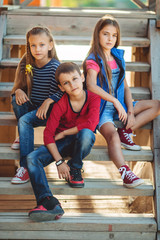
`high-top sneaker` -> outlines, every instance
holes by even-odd
[[[132,135],[134,136],[131,129],[128,129],[128,130],[124,128],[118,128],[117,132],[118,132],[120,138],[121,144],[124,147],[129,150],[132,150],[137,151],[141,150],[141,147],[140,146],[135,144],[132,139],[131,137]]]
[[[84,186],[84,181],[81,174],[81,169],[78,169],[70,168],[70,178],[71,179],[67,180],[69,185],[74,188],[74,187],[77,188],[83,188]]]
[[[127,187],[128,188],[133,188],[144,183],[144,180],[137,177],[130,169],[127,165],[124,165],[119,168],[120,175],[121,173],[121,177],[123,180],[123,185]]]

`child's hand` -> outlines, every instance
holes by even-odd
[[[60,179],[64,179],[69,180],[70,178],[70,167],[66,164],[68,163],[64,162],[60,165],[58,167],[57,165],[58,175]]]
[[[55,135],[55,141],[59,140],[65,137],[64,131],[62,132],[61,132]]]
[[[120,120],[125,124],[126,124],[127,118],[127,114],[125,110],[119,101],[116,99],[113,103],[115,108],[116,108],[118,112],[119,120]]]
[[[38,109],[36,115],[38,118],[43,120],[47,118],[47,112],[51,103],[53,103],[53,100],[49,98],[47,99],[46,99]]]
[[[133,127],[135,123],[135,117],[133,113],[128,113],[128,117],[127,122],[126,129],[128,129]]]
[[[29,99],[25,92],[23,90],[19,89],[18,88],[15,92],[15,96],[17,105],[21,105],[28,101],[29,101]]]

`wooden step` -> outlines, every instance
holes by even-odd
[[[84,179],[85,183],[85,187],[80,189],[78,188],[71,188],[65,180],[61,180],[56,178],[48,178],[48,182],[51,190],[54,194],[55,195],[85,195],[83,196],[90,195],[100,195],[121,196],[153,196],[154,192],[154,189],[152,184],[150,180],[145,179],[143,184],[133,189],[129,189],[123,186],[122,180],[120,179],[116,180],[104,179],[94,179],[88,178]],[[0,194],[18,195],[22,194],[23,195],[32,195],[33,191],[30,182],[23,184],[11,184],[11,178],[4,177],[0,177]]]
[[[150,70],[150,64],[141,62],[126,62],[126,71],[139,72],[149,72]],[[20,60],[19,58],[12,58],[8,59],[2,59],[0,62],[0,67],[17,67],[18,64]],[[72,60],[72,61],[76,63],[81,67],[82,63],[82,61]],[[64,61],[62,60],[61,60],[62,62]],[[71,60],[66,60],[69,61]]]
[[[10,97],[12,88],[13,88],[13,82],[0,82],[0,97]]]
[[[140,151],[131,151],[123,149],[122,150],[123,153],[125,158],[125,161],[137,161],[152,162],[153,160],[153,154],[149,147],[142,147],[142,150]],[[95,161],[108,161],[110,160],[108,154],[107,148],[104,146],[94,146],[91,151],[91,152],[85,159],[85,160],[90,161],[94,160]],[[12,150],[11,148],[11,144],[7,143],[1,143],[0,146],[0,159],[10,160],[11,159],[15,159],[15,160],[19,159],[19,150]],[[39,147],[41,145],[35,145],[35,148]]]
[[[67,45],[71,44],[78,45],[89,45],[91,41],[91,36],[69,36],[65,36],[61,35],[63,36],[54,36],[54,41],[55,39],[56,44],[63,44]],[[148,38],[136,37],[123,37],[122,36],[120,45],[123,46],[142,47],[149,47],[150,44],[150,40]],[[25,45],[26,43],[26,36],[24,35],[6,35],[3,39],[4,41],[4,45]]]
[[[14,113],[10,112],[0,112],[0,126],[8,126],[17,125],[17,121],[15,117]],[[144,126],[140,128],[144,129],[152,129],[152,122],[149,123]],[[123,126],[123,124],[121,122],[115,121],[115,123],[118,127],[122,128]]]
[[[156,240],[156,233],[157,225],[153,215],[149,214],[144,215],[144,214],[103,214],[78,213],[66,214],[60,219],[56,221],[46,222],[34,222],[28,219],[28,213],[11,213],[0,213],[0,239],[34,239],[47,239],[84,240],[98,240],[96,239],[104,240],[109,239],[122,240],[126,239],[147,240]]]
[[[146,100],[151,98],[151,96],[149,88],[139,87],[130,87],[131,92],[132,94],[132,98],[138,100]],[[11,91],[13,87],[13,83],[11,82],[0,82],[0,97],[9,97],[11,93]]]

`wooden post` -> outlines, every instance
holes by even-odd
[[[156,28],[156,21],[154,20],[150,20],[149,23],[149,28],[150,48],[150,59],[152,68],[151,69],[151,82],[150,86],[151,86],[152,99],[160,99],[159,91],[160,87],[160,83],[159,79],[160,75],[160,57],[158,49],[159,49],[160,37],[160,29]],[[153,143],[154,163],[154,171],[155,191],[154,201],[155,209],[155,213],[157,221],[158,230],[158,234],[160,234],[160,160],[160,116],[153,121]]]
[[[157,28],[160,28],[160,0],[156,0],[156,10],[157,20],[156,24]]]
[[[0,60],[2,59],[2,55],[3,43],[3,37],[6,33],[6,23],[7,15],[6,17],[7,8],[2,8],[4,7],[0,8]]]

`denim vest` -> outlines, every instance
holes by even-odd
[[[127,108],[126,105],[124,101],[124,87],[125,69],[125,62],[123,57],[124,55],[124,50],[119,49],[115,48],[112,48],[111,51],[111,53],[116,61],[120,69],[120,72],[117,86],[116,91],[116,97],[122,105],[127,112]],[[109,93],[109,89],[108,80],[104,69],[104,65],[103,61],[99,55],[98,54],[98,58],[100,63],[100,68],[102,69],[102,73],[104,77],[105,81],[103,81],[103,85],[101,86],[99,77],[97,74],[97,84],[98,86],[104,88],[102,89]],[[100,111],[100,117],[101,115],[102,114],[106,104],[106,101],[102,99],[101,98]],[[93,53],[92,53],[88,56],[87,60],[92,60],[96,61]]]

